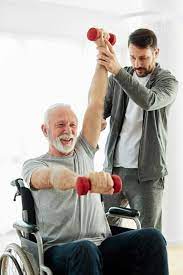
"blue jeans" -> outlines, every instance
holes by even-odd
[[[99,247],[89,241],[83,240],[69,243],[59,246],[55,246],[48,249],[45,253],[45,265],[49,266],[54,275],[169,275],[168,268],[166,245],[166,241],[160,232],[156,229],[148,228],[149,229],[132,230],[126,231],[126,232],[114,235],[104,240]]]

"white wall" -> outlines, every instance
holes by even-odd
[[[182,241],[183,243],[183,215],[180,214],[183,209],[183,202],[182,198],[183,190],[182,169],[183,147],[183,110],[182,106],[183,98],[183,81],[182,70],[183,54],[182,50],[183,46],[183,36],[180,35],[180,30],[182,21],[178,19],[173,21],[169,20],[165,22],[161,25],[160,29],[161,37],[161,47],[163,50],[161,54],[161,64],[166,68],[172,71],[176,76],[179,81],[179,89],[177,98],[172,108],[170,117],[169,126],[169,131],[168,162],[169,173],[166,184],[167,188],[165,195],[166,203],[164,209],[164,229],[166,233],[169,240],[173,242]]]

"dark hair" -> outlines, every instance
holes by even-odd
[[[132,44],[140,48],[146,48],[150,47],[154,49],[157,47],[157,38],[155,34],[152,30],[146,29],[140,28],[142,29],[138,29],[131,33],[128,40],[128,47],[131,43]]]

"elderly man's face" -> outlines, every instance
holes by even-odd
[[[55,110],[50,114],[49,121],[48,126],[49,124],[48,131],[48,138],[51,150],[55,155],[68,155],[72,154],[75,146],[77,135],[78,124],[76,116],[70,108],[64,107]]]
[[[129,45],[129,50],[130,58],[132,65],[138,77],[143,77],[147,75],[153,71],[155,67],[156,61],[159,51],[159,49],[154,49],[150,47],[146,48],[139,48],[132,44]]]

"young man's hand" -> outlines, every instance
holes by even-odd
[[[106,38],[105,40],[105,46],[101,46],[97,48],[98,50],[97,61],[98,59],[98,64],[103,65],[107,70],[108,71],[115,75],[117,75],[121,68],[121,66],[118,61],[115,53],[112,46],[108,40]]]

